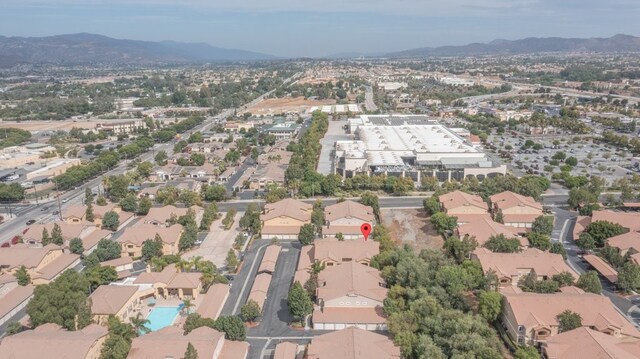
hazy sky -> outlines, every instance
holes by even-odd
[[[67,33],[88,32],[119,38],[146,40],[171,40],[191,42],[206,42],[215,46],[253,50],[281,56],[318,56],[346,52],[381,53],[425,46],[460,45],[472,42],[486,42],[496,39],[516,39],[533,36],[590,37],[607,37],[619,33],[640,35],[640,0],[224,0],[0,0],[0,36],[42,36]]]

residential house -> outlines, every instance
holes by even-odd
[[[62,247],[52,244],[37,248],[31,248],[24,244],[19,244],[0,250],[0,273],[12,275],[20,268],[24,266],[31,278],[33,284],[47,284],[56,278],[67,269],[75,266],[80,263],[80,256],[78,255],[64,252]]]
[[[195,213],[196,219],[196,223],[199,223],[201,219],[204,212],[204,208],[195,205],[188,208],[180,208],[170,205],[166,206],[158,207],[152,207],[149,211],[147,215],[143,219],[144,223],[152,224],[158,226],[169,226],[172,218],[177,219],[187,214],[188,210],[191,209]]]
[[[303,225],[311,222],[312,205],[293,199],[288,198],[278,202],[265,205],[263,213],[260,217],[262,224],[261,235],[262,239],[271,239],[275,237],[281,240],[297,240],[300,229]]]
[[[140,286],[124,285],[101,285],[93,291],[89,297],[91,300],[91,312],[93,316],[93,322],[107,327],[108,318],[113,315],[123,322],[128,323],[130,317],[135,317],[140,311],[143,296],[150,296],[154,293],[151,289],[143,290]]]
[[[524,196],[510,191],[506,191],[490,197],[491,208],[494,218],[501,212],[503,219],[504,225],[520,228],[531,228],[535,219],[543,215],[543,208],[541,204],[537,202],[531,197]]]
[[[54,221],[56,222],[34,224],[27,228],[26,232],[23,233],[23,239],[24,243],[31,247],[42,247],[42,237],[43,231],[45,228],[50,236],[56,223],[60,227],[65,245],[68,245],[69,241],[74,238],[79,238],[81,239],[88,235],[96,229],[95,225],[90,222],[77,223],[71,224],[61,221]]]
[[[334,238],[325,238],[327,239],[316,240],[313,245],[304,246],[301,250],[297,270],[294,277],[294,282],[297,281],[304,285],[308,279],[313,268],[313,264],[316,263],[326,268],[331,267],[345,263],[354,262],[362,265],[369,266],[372,258],[379,254],[379,242],[373,241],[366,241],[363,239],[351,241],[340,241]]]
[[[591,217],[585,216],[579,216],[575,224],[573,235],[574,240],[578,239],[580,234],[587,228],[590,223],[598,221],[605,221],[618,224],[632,232],[640,231],[640,222],[638,213],[628,212],[617,212],[604,210],[602,211],[593,211],[592,216]]]
[[[520,236],[517,228],[512,227],[493,221],[489,216],[478,216],[480,217],[467,223],[463,224],[456,228],[456,232],[460,238],[464,238],[465,236],[474,237],[478,243],[478,246],[483,246],[491,237],[501,235],[505,236],[507,238],[517,238],[520,242],[522,247],[527,247],[529,243],[526,237]]]
[[[74,331],[67,331],[57,324],[48,323],[39,326],[32,330],[26,330],[17,334],[4,337],[0,344],[0,358],[53,358],[51,357],[70,359],[99,359],[102,347],[108,336],[108,332],[107,328],[96,324],[91,324],[84,328]]]
[[[375,217],[373,208],[350,200],[348,200],[328,206],[324,208],[325,225],[322,229],[322,233],[323,237],[335,236],[340,232],[345,240],[349,240],[362,238],[361,225],[365,223],[371,224],[372,229],[375,222]]]
[[[159,330],[134,338],[131,344],[131,348],[127,357],[129,359],[152,359],[183,358],[189,344],[193,346],[197,353],[199,358],[224,359],[247,359],[249,344],[246,342],[226,340],[224,334],[206,326],[198,328],[185,335],[183,329],[173,326],[169,326]]]
[[[554,336],[546,340],[542,345],[542,354],[544,358],[549,359],[597,358],[604,359],[631,359],[640,358],[640,340],[635,338],[623,338],[605,334],[587,327],[581,327]]]
[[[397,359],[401,358],[400,349],[394,345],[393,341],[386,336],[354,327],[350,327],[345,329],[315,336],[307,348],[306,359],[333,359],[337,358],[346,359]]]
[[[30,284],[23,286],[18,285],[13,275],[3,274],[0,278],[2,278],[2,282],[0,285],[0,326],[12,321],[13,317],[21,313],[27,305],[33,295],[34,290],[34,286]]]
[[[328,267],[318,274],[318,288],[316,289],[317,305],[314,310],[312,318],[314,329],[321,330],[338,330],[353,326],[367,330],[386,330],[386,317],[383,310],[383,303],[388,290],[384,286],[384,282],[377,269],[351,261],[338,266]]]
[[[438,198],[441,208],[448,216],[456,216],[458,224],[468,223],[479,218],[485,217],[489,217],[488,206],[480,196],[473,195],[462,191],[456,191],[441,195]]]
[[[121,256],[121,257],[107,261],[101,262],[100,265],[104,267],[113,267],[116,271],[119,279],[123,279],[131,276],[131,272],[133,269],[133,261],[132,257],[128,256]]]
[[[141,273],[132,284],[139,285],[150,285],[153,287],[155,296],[165,298],[174,297],[182,300],[186,298],[197,299],[202,289],[202,284],[200,279],[203,274],[196,272],[180,272],[174,264],[170,264],[160,272],[151,272],[149,271]]]
[[[134,213],[123,211],[116,203],[109,203],[103,207],[96,204],[91,205],[94,216],[93,224],[98,227],[101,227],[103,218],[106,213],[112,211],[119,215],[119,229],[122,228],[134,218]],[[77,203],[69,206],[63,213],[62,220],[69,224],[75,224],[84,223],[89,224],[86,220],[86,210],[87,206],[83,204]]]
[[[217,319],[221,313],[224,305],[229,296],[230,288],[227,284],[216,283],[211,286],[203,296],[201,302],[196,309],[196,313],[204,318]]]
[[[183,231],[183,227],[179,224],[175,224],[169,227],[158,226],[153,224],[139,223],[125,229],[117,240],[122,246],[122,255],[134,258],[138,258],[142,256],[142,246],[146,240],[153,240],[157,234],[162,239],[163,245],[163,255],[175,254],[179,254],[179,239]]]
[[[542,344],[558,334],[559,323],[556,317],[567,309],[580,315],[582,319],[582,326],[615,337],[629,337],[640,338],[640,333],[614,306],[608,297],[591,293],[586,293],[577,287],[563,287],[560,293],[544,294],[518,291],[504,292],[502,324],[509,336],[520,345],[535,345]]]
[[[113,235],[112,231],[104,229],[97,229],[82,238],[81,239],[83,246],[84,250],[83,254],[86,256],[93,252],[100,240],[105,239],[109,239]]]
[[[257,165],[255,171],[248,179],[249,185],[249,189],[254,190],[263,190],[267,188],[267,186],[274,184],[283,185],[285,181],[285,172],[288,165],[281,165],[273,163],[263,165]]]
[[[536,248],[528,248],[521,252],[517,253],[495,253],[485,248],[477,248],[472,254],[472,258],[477,259],[480,263],[485,273],[493,272],[498,278],[499,287],[517,286],[520,279],[532,273],[535,274],[537,280],[544,280],[549,279],[554,275],[564,272],[569,272],[577,279],[578,275],[568,266],[561,255],[542,251]]]
[[[617,249],[622,256],[626,255],[628,253],[631,255],[635,254],[640,253],[640,232],[636,231],[632,231],[620,235],[609,238],[606,242],[607,246]]]

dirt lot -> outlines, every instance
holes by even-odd
[[[426,248],[441,249],[444,242],[442,238],[433,228],[426,214],[423,210],[413,209],[381,209],[381,216],[383,219],[383,223],[390,231],[392,237],[399,243],[412,245],[416,251],[418,251]]]
[[[0,122],[0,128],[19,128],[24,130],[33,131],[63,130],[69,130],[74,127],[86,129],[91,129],[95,128],[98,121],[93,122],[85,120],[80,120],[76,121],[72,120],[64,120],[62,121],[24,121],[18,122],[12,121]]]
[[[249,108],[247,111],[255,115],[269,115],[287,112],[305,112],[309,107],[316,106],[330,105],[335,104],[336,100],[309,100],[302,97],[297,97],[295,98],[280,98],[268,99],[257,104]]]

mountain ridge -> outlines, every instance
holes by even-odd
[[[608,38],[602,38],[596,37],[592,38],[532,37],[516,40],[497,39],[487,43],[471,43],[466,45],[456,46],[425,47],[387,53],[383,57],[394,58],[418,57],[459,56],[498,55],[512,55],[533,53],[566,52],[640,52],[640,37],[622,34],[617,34]]]
[[[278,59],[275,56],[252,51],[215,47],[205,43],[188,43],[169,41],[156,42],[152,41],[121,39],[116,39],[102,35],[86,33],[77,33],[39,37],[12,37],[0,36],[0,67],[10,67],[20,64],[45,64],[80,65],[106,63],[121,64],[139,64],[199,62],[248,61],[269,60]]]

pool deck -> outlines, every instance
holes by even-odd
[[[149,300],[145,301],[140,311],[144,318],[148,318],[152,310],[157,307],[177,307],[183,304],[183,301],[176,298],[164,299],[165,298],[160,298],[156,300],[154,305],[149,305],[149,303],[154,301]],[[182,328],[186,320],[186,316],[181,311],[175,318],[172,324],[175,327]],[[196,308],[200,305],[202,296],[199,296],[197,300],[193,300],[191,301],[194,305],[190,310],[191,313],[195,312]]]

